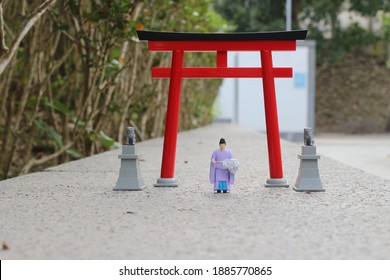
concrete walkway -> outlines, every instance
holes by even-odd
[[[321,134],[316,137],[316,145],[318,145],[318,152],[322,154],[343,162],[377,176],[390,180],[390,134],[351,135],[341,134]]]
[[[369,174],[323,156],[320,161],[320,172],[326,189],[324,193],[297,193],[290,188],[286,189],[265,189],[263,185],[268,176],[267,148],[265,135],[232,125],[212,125],[203,128],[179,134],[176,174],[181,185],[177,188],[153,188],[153,184],[159,176],[163,140],[159,138],[137,144],[142,159],[141,168],[147,188],[139,192],[117,192],[111,191],[117,180],[120,162],[117,158],[120,151],[116,150],[51,168],[45,172],[36,173],[0,182],[0,241],[6,241],[11,249],[0,251],[0,259],[390,259],[390,181]],[[233,191],[229,194],[214,194],[208,182],[209,162],[212,151],[217,148],[220,136],[226,138],[228,147],[241,164]],[[285,176],[292,186],[296,178],[299,164],[297,156],[300,150],[300,145],[282,141]]]

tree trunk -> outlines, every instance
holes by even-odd
[[[35,24],[47,10],[48,8],[56,2],[56,0],[48,0],[46,1],[34,11],[20,32],[16,37],[11,46],[9,50],[5,45],[5,40],[4,27],[3,12],[2,6],[3,0],[0,0],[0,39],[1,43],[0,52],[0,76],[5,70],[5,69],[15,54],[21,42]]]
[[[0,59],[4,54],[8,53],[9,49],[7,47],[5,43],[5,34],[4,27],[3,10],[3,0],[0,0]]]

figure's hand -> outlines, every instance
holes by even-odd
[[[212,161],[212,164],[218,164],[220,162]]]

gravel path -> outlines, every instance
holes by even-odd
[[[298,172],[300,145],[282,141],[285,176],[291,186],[287,189],[270,189],[263,186],[268,176],[268,165],[266,139],[265,135],[232,125],[215,124],[206,127],[179,134],[176,169],[176,177],[181,185],[177,188],[154,188],[153,184],[159,176],[163,139],[159,138],[136,144],[142,159],[140,163],[143,177],[147,188],[139,192],[112,192],[117,179],[120,163],[117,157],[120,151],[116,150],[51,168],[44,172],[35,173],[0,182],[0,241],[5,241],[9,246],[9,250],[0,250],[0,259],[390,259],[390,181],[377,177],[323,156],[319,164],[322,181],[326,189],[323,193],[298,193],[292,190]],[[230,194],[214,194],[208,181],[209,161],[212,151],[217,148],[220,137],[226,138],[227,146],[241,163],[233,189]]]

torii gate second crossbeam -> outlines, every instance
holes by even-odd
[[[163,151],[161,171],[161,175],[154,187],[176,187],[178,183],[174,176],[180,102],[181,82],[183,78],[263,78],[264,100],[270,176],[265,183],[265,187],[288,187],[288,183],[283,177],[283,173],[277,107],[274,78],[291,78],[293,74],[292,68],[281,68],[273,67],[272,58],[272,51],[296,51],[296,40],[304,40],[307,34],[307,30],[276,32],[224,33],[188,33],[145,31],[137,30],[140,41],[148,41],[148,47],[149,51],[165,52],[172,51],[172,62],[170,68],[164,68],[156,67],[152,69],[152,78],[170,78],[170,82]],[[259,51],[261,55],[261,67],[248,67],[232,68],[227,65],[227,51]],[[217,52],[216,67],[183,67],[184,51],[191,52]]]

